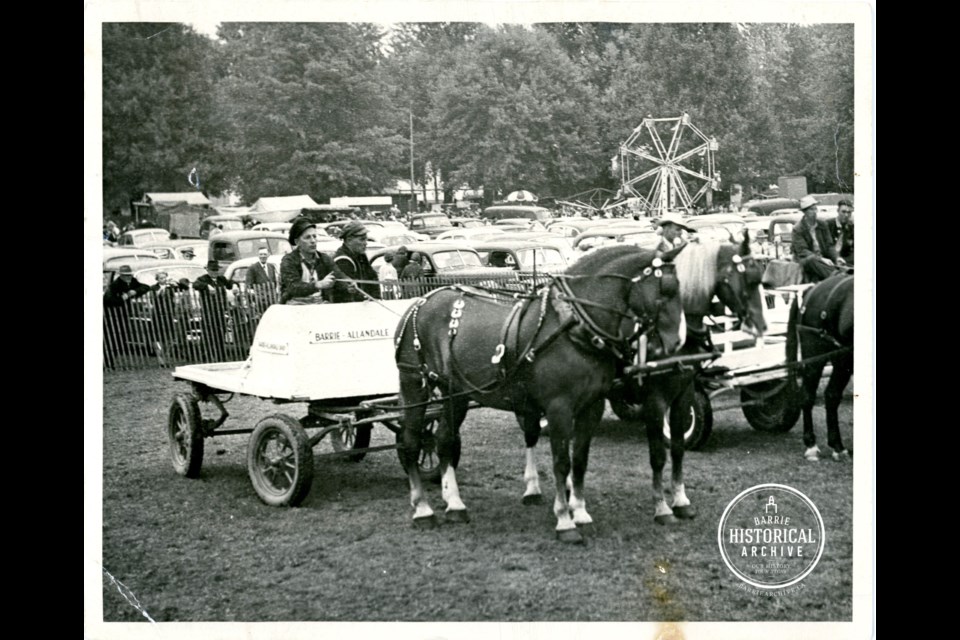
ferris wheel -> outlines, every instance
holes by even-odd
[[[641,206],[655,215],[668,211],[684,211],[691,213],[696,203],[706,194],[719,187],[720,175],[715,169],[714,154],[718,149],[716,138],[709,138],[690,122],[689,115],[685,113],[679,117],[665,118],[646,117],[620,146],[619,156],[614,158],[614,165],[621,173],[621,196],[638,198]]]

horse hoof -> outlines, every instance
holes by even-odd
[[[540,505],[544,504],[544,499],[542,494],[532,494],[528,495],[524,495],[522,498],[522,504],[529,506],[532,505]]]
[[[568,529],[564,530],[560,530],[556,531],[556,537],[558,541],[570,544],[584,544],[584,539],[581,533],[576,529]]]
[[[451,523],[468,523],[470,520],[469,516],[466,510],[447,510],[445,513],[445,521]]]
[[[676,517],[672,514],[666,514],[662,515],[656,515],[654,519],[657,524],[662,525],[667,525],[676,523],[678,521]]]
[[[837,461],[843,462],[852,460],[852,453],[848,450],[843,450],[839,451],[834,451],[832,454],[832,460]]]
[[[414,527],[420,530],[426,530],[435,529],[438,525],[435,515],[431,515],[412,519]]]
[[[692,519],[696,517],[696,509],[691,505],[684,506],[676,506],[672,507],[673,512],[677,519]]]
[[[816,445],[805,450],[804,456],[807,461],[815,462],[819,461],[819,456],[820,450]]]

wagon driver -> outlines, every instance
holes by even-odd
[[[685,231],[692,233],[692,229],[684,224],[681,216],[675,213],[664,213],[657,222],[661,232],[662,239],[657,248],[658,254],[665,253],[685,244],[681,234]]]
[[[381,296],[377,273],[373,268],[365,252],[368,240],[366,227],[358,221],[352,221],[341,229],[340,237],[342,244],[334,255],[334,261],[345,276],[356,283],[351,283],[349,289],[344,293],[338,292],[335,296],[335,301],[342,302],[364,301],[369,298],[380,299]]]
[[[803,270],[805,282],[820,282],[835,272],[838,259],[835,242],[828,223],[818,219],[818,202],[814,197],[807,195],[800,200],[800,208],[804,216],[792,229],[792,252],[795,261],[800,264]]]
[[[334,302],[334,290],[343,290],[345,295],[347,287],[346,277],[331,257],[317,251],[317,239],[316,226],[310,220],[301,217],[294,220],[289,233],[289,242],[295,249],[282,257],[280,270],[281,282],[281,304],[302,304]]]

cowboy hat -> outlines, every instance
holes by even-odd
[[[685,224],[683,219],[678,213],[664,213],[656,222],[657,226],[662,226],[666,224],[673,224],[684,230],[691,232],[694,230]]]

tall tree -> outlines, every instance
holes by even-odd
[[[217,52],[212,41],[182,24],[106,23],[103,27],[103,140],[103,192],[105,213],[110,214],[148,191],[189,191],[188,173],[196,166],[200,172],[202,189],[218,192],[225,182],[225,176],[215,159],[215,143],[218,137],[213,96],[217,75]]]
[[[551,195],[572,193],[581,188],[596,162],[597,139],[594,123],[594,97],[580,70],[569,59],[554,37],[542,31],[513,27],[504,27],[497,30],[484,29],[468,46],[461,47],[450,71],[441,78],[435,106],[431,114],[431,147],[444,165],[450,167],[452,180],[483,187],[487,200],[520,187]]]
[[[224,43],[227,71],[218,91],[218,102],[230,128],[227,154],[232,172],[240,178],[240,188],[247,201],[262,196],[306,193],[322,201],[332,196],[372,194],[390,184],[401,168],[404,140],[398,133],[398,115],[390,109],[388,88],[381,66],[381,29],[367,24],[304,23],[232,23],[221,25],[220,36]]]

